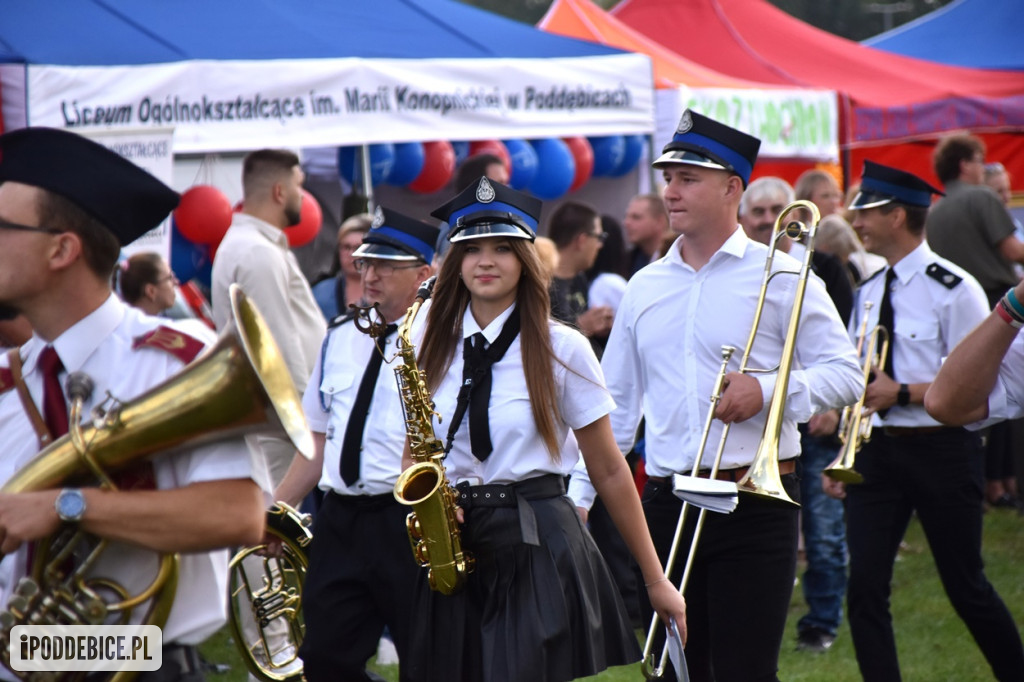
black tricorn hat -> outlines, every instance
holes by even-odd
[[[126,245],[161,223],[178,204],[181,196],[148,172],[109,149],[80,135],[59,129],[30,126],[0,135],[0,182],[11,181],[41,188],[64,197],[99,221],[116,236],[121,245]]]

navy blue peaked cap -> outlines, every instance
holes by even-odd
[[[695,165],[710,168],[727,170],[739,176],[746,188],[760,147],[760,139],[721,123],[687,108],[683,113],[673,139],[664,147],[662,155],[652,163],[653,167],[659,169],[675,164]]]
[[[435,246],[439,232],[438,228],[395,211],[378,205],[375,210],[374,218],[369,231],[364,237],[361,245],[352,255],[357,258],[371,258],[406,261],[421,260],[429,265],[433,260]]]
[[[916,175],[905,171],[879,164],[865,159],[860,189],[849,206],[850,209],[864,209],[876,207],[895,202],[902,203],[906,205],[926,208],[930,206],[932,194],[944,195],[943,193]]]
[[[535,239],[539,221],[542,203],[539,199],[482,176],[478,181],[465,188],[455,197],[430,214],[452,226],[447,238],[453,243],[469,239],[501,236],[511,238]]]

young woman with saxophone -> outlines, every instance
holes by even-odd
[[[483,177],[433,214],[451,225],[451,246],[438,275],[419,359],[438,411],[445,419],[437,433],[447,444],[446,473],[458,490],[462,544],[475,563],[463,590],[449,597],[430,590],[425,579],[414,606],[419,615],[414,649],[415,678],[427,680],[529,680],[533,682],[570,680],[640,659],[638,645],[605,564],[564,490],[563,480],[577,462],[577,451],[564,448],[569,429],[573,429],[593,481],[642,570],[652,603],[664,619],[674,618],[685,638],[685,603],[666,578],[649,537],[628,468],[613,439],[607,415],[613,407],[597,361],[586,339],[576,331],[549,319],[548,285],[533,245],[541,202]]]

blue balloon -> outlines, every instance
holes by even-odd
[[[455,159],[456,167],[460,166],[469,156],[470,146],[470,141],[452,141],[451,144],[455,153]]]
[[[170,267],[179,280],[184,283],[196,278],[201,278],[205,275],[204,284],[209,287],[212,268],[212,260],[209,256],[209,250],[207,245],[193,243],[182,236],[172,216],[171,227],[170,252]]]
[[[394,144],[394,164],[390,173],[386,179],[387,183],[396,186],[405,186],[417,178],[422,171],[425,163],[425,154],[423,146],[420,142],[410,142]]]
[[[623,163],[626,153],[626,141],[623,135],[614,135],[601,137],[588,137],[589,141],[593,150],[594,162],[592,177],[598,177],[607,176]]]
[[[555,199],[565,194],[571,186],[575,175],[575,160],[567,145],[559,138],[550,138],[530,141],[538,156],[538,169],[532,181],[528,187],[529,191],[538,198],[545,200]]]
[[[625,145],[625,152],[622,160],[620,164],[607,175],[610,177],[620,177],[627,174],[635,168],[641,157],[647,138],[643,135],[627,135],[624,137]]]
[[[389,143],[369,144],[369,150],[371,174],[371,184],[376,185],[386,181],[390,175],[394,166],[395,158],[395,149],[393,144]],[[338,163],[340,176],[354,186],[362,186],[362,168],[359,154],[357,154],[358,147],[342,147],[339,151]]]
[[[511,162],[510,186],[518,190],[527,189],[534,179],[538,169],[538,155],[534,148],[529,142],[519,139],[512,139],[503,141],[509,153]]]

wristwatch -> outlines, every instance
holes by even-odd
[[[81,490],[73,488],[66,488],[61,490],[56,499],[54,504],[58,517],[65,522],[79,522],[83,517],[86,510],[86,502],[83,494]]]
[[[908,385],[905,383],[901,383],[899,389],[897,396],[897,404],[900,406],[907,406],[910,402],[910,393]]]

